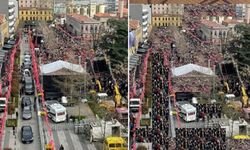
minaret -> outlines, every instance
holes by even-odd
[[[123,18],[124,4],[124,0],[119,0],[119,5],[118,9],[119,17],[122,18]]]
[[[250,21],[250,4],[246,4],[246,11],[245,9],[246,13],[245,11],[245,17],[246,23],[248,23],[249,25]]]

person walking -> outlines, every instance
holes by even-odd
[[[61,145],[59,149],[60,150],[64,150],[64,148],[62,144]]]

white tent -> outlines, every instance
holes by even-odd
[[[194,71],[207,75],[211,75],[209,76],[215,75],[215,74],[210,68],[204,67],[194,64],[186,64],[188,65],[184,65],[179,67],[173,68],[171,69],[173,77],[174,76],[180,76],[190,73]]]
[[[66,69],[70,70],[74,72],[81,73],[81,74],[86,73],[86,71],[81,65],[75,64],[70,63],[65,61],[60,60],[47,64],[46,64],[40,66],[41,73],[45,75],[48,74],[58,71],[62,69]]]

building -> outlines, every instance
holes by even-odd
[[[28,0],[30,1],[24,0],[19,0],[19,16],[20,20],[24,21],[33,20],[37,20],[52,21],[53,19],[53,14],[52,1],[45,0],[47,1],[41,0]]]
[[[57,3],[59,4],[55,4],[54,7],[54,14],[58,14],[56,15],[60,14],[58,15],[62,14],[66,14],[66,4],[64,3]]]
[[[130,56],[136,53],[139,46],[139,43],[143,42],[143,37],[142,32],[143,34],[142,27],[140,24],[139,20],[129,20],[129,33],[130,31],[129,36],[130,34],[129,41],[129,56]]]
[[[81,36],[85,38],[90,38],[94,33],[98,33],[99,29],[100,22],[94,19],[90,18],[87,16],[85,16],[77,14],[67,14],[66,17],[66,27],[68,31],[72,34],[76,36]]]
[[[4,44],[4,40],[9,37],[9,25],[7,20],[5,14],[0,14],[0,46],[1,48]]]
[[[130,4],[129,15],[129,19],[135,20],[139,20],[142,24],[143,32],[143,36],[144,42],[147,42],[148,36],[149,38],[149,34],[151,31],[151,9],[149,5],[137,4]]]
[[[33,20],[37,20],[52,21],[53,19],[53,9],[47,8],[26,8],[22,7],[24,8],[20,8],[19,12],[20,20],[25,21]]]
[[[152,14],[161,14],[176,15],[183,15],[184,11],[184,4],[152,4]]]
[[[250,22],[250,4],[246,4],[246,8],[245,17],[245,21],[248,25]]]
[[[182,26],[182,17],[178,15],[153,15],[152,18],[152,25],[155,26],[178,26],[178,27]]]
[[[235,27],[238,23],[239,24],[241,23],[237,20],[233,19],[227,19],[223,21],[222,24],[223,25],[229,28],[229,32],[230,31],[233,33],[235,33]]]
[[[71,3],[66,5],[66,13],[70,14],[73,13],[82,15],[92,17],[97,13],[105,13],[105,11],[106,5],[102,4],[88,3],[90,4],[82,3]]]
[[[95,19],[100,22],[100,24],[104,26],[106,29],[107,25],[107,21],[110,19],[116,19],[117,18],[117,14],[113,13],[98,13],[94,15],[94,19]]]
[[[200,33],[199,33],[203,40],[210,41],[215,42],[213,43],[218,43],[223,39],[227,38],[227,34],[229,30],[229,27],[227,27],[221,24],[219,24],[213,21],[202,19],[201,22]]]
[[[11,0],[7,1],[3,0],[0,3],[1,3],[0,8],[0,13],[5,14],[5,16],[9,25],[8,30],[9,28],[9,37],[12,38],[14,37],[14,33],[16,30],[15,26],[16,28],[18,24],[18,16],[16,12],[14,11],[18,10],[18,6],[14,4],[17,4],[17,1],[15,0]]]
[[[246,4],[236,4],[235,8],[236,16],[237,19],[241,19],[245,18],[246,12]]]
[[[53,1],[47,0],[19,0],[19,7],[29,8],[33,7],[38,8],[52,8],[53,4]]]

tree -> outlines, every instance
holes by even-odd
[[[230,52],[233,53],[235,59],[236,59],[239,66],[240,73],[243,77],[250,78],[249,73],[250,75],[250,50],[249,52],[250,44],[250,25],[238,25],[235,27],[236,33],[234,39],[230,44],[229,49]]]
[[[127,20],[119,20],[111,19],[107,21],[108,29],[104,35],[102,36],[102,40],[100,44],[100,48],[107,50],[108,59],[109,59],[111,64],[112,70],[113,68],[115,72],[121,72],[125,74],[127,73],[127,58],[128,50],[127,52],[128,42],[128,37]]]
[[[69,76],[64,75],[66,76],[58,76],[55,78],[53,78],[53,80],[58,88],[60,88],[61,92],[66,96],[70,97],[69,101],[71,101],[68,103],[73,103],[81,97],[83,97],[85,92],[88,93],[87,92],[87,88],[90,83],[91,80],[89,75],[68,75]],[[84,92],[84,86],[86,86],[86,92],[85,90]],[[85,76],[86,76],[86,82],[85,80]],[[87,85],[84,85],[85,84]]]

